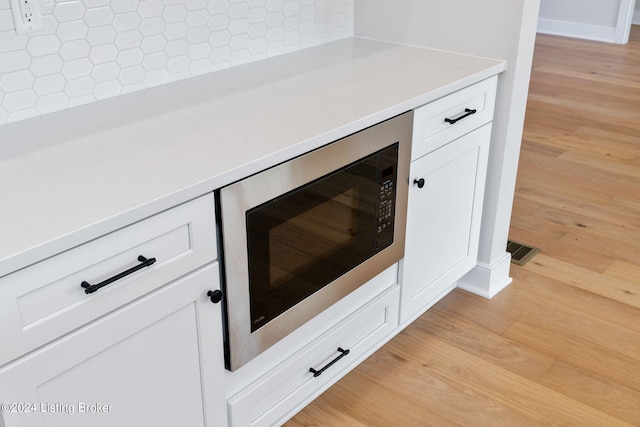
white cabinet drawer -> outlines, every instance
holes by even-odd
[[[217,258],[213,196],[206,195],[59,254],[11,274],[0,278],[0,334],[5,345],[0,346],[0,365],[9,361],[83,325]],[[116,280],[92,293],[88,293],[80,284],[87,282],[92,285],[102,284],[115,276]],[[137,259],[141,255],[149,259],[155,258],[155,262],[146,267]],[[138,270],[119,278],[118,275],[140,265]]]
[[[411,157],[413,161],[473,130],[489,122],[493,119],[497,80],[496,76],[463,89],[419,108],[414,111],[414,126]]]
[[[367,304],[274,369],[228,400],[228,408],[231,425],[235,427],[278,425],[293,415],[298,410],[339,379],[371,353],[384,339],[396,329],[398,322],[399,287],[395,286]],[[318,371],[329,365],[320,375],[314,376],[310,368]],[[350,351],[337,360],[342,354],[338,349]]]

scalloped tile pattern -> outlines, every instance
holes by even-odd
[[[44,29],[24,36],[15,33],[9,0],[0,0],[0,125],[31,117],[210,72],[332,41],[353,35],[354,0],[73,0],[41,0]]]

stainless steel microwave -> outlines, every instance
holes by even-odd
[[[227,368],[234,371],[274,344],[279,340],[402,258],[404,254],[404,242],[413,113],[409,112],[371,127],[223,188],[216,195],[219,202],[225,300]]]

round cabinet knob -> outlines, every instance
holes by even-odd
[[[419,189],[420,188],[423,188],[425,184],[425,182],[424,178],[419,178],[421,179],[414,179],[413,183],[417,185]]]
[[[222,297],[222,293],[220,290],[216,290],[212,291],[211,290],[207,292],[207,296],[209,296],[212,303],[218,303],[221,301]]]

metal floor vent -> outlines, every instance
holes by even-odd
[[[517,265],[522,266],[532,258],[536,254],[541,250],[539,248],[531,247],[514,241],[508,240],[507,245],[507,251],[512,254],[511,262]]]

